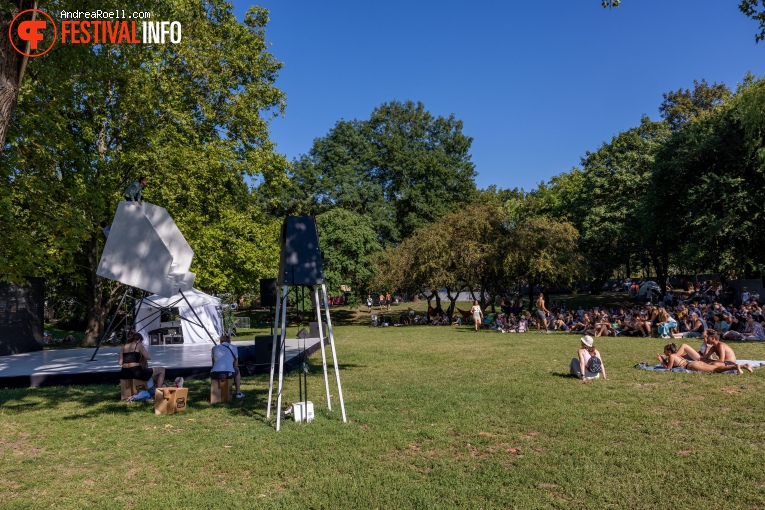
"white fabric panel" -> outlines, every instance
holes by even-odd
[[[140,308],[137,312],[135,327],[143,336],[145,346],[150,347],[149,332],[161,327],[161,317],[159,311],[163,308],[178,308],[181,319],[181,327],[185,344],[205,343],[213,344],[206,330],[210,332],[216,343],[223,332],[222,312],[219,299],[208,295],[196,289],[191,289],[183,293],[186,299],[179,293],[169,298],[157,295],[150,296],[142,301]],[[186,300],[192,305],[194,310],[199,317],[198,322]],[[198,325],[199,320],[202,325]]]
[[[207,305],[205,306],[194,306],[193,309],[187,306],[179,307],[179,312],[182,318],[181,324],[184,340],[184,344],[213,343],[207,332],[209,332],[217,342],[223,332],[222,330],[220,316],[216,306]],[[204,327],[197,326],[197,319],[194,315],[194,311]]]
[[[124,201],[119,203],[97,270],[97,275],[166,297],[172,296],[180,290],[191,290],[195,277],[194,273],[188,272],[193,256],[193,252],[168,213],[164,208],[145,202],[140,205],[136,203]]]

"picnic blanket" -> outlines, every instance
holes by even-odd
[[[683,373],[703,373],[698,371],[688,370],[684,368],[676,367],[670,370],[664,368],[661,364],[655,365],[650,365],[646,363],[639,363],[634,367],[644,370],[663,372],[670,372],[668,371]],[[741,365],[749,363],[752,369],[756,369],[765,366],[765,360],[738,360],[737,363]],[[722,373],[727,374],[733,374],[737,373],[735,368]],[[706,374],[711,372],[702,372]]]

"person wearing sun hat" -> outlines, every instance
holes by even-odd
[[[599,352],[594,346],[594,340],[589,334],[580,339],[581,345],[578,351],[576,358],[572,358],[570,365],[570,373],[583,381],[599,378],[602,372],[604,381],[607,377],[605,367]]]

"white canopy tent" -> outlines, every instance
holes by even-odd
[[[138,303],[139,308],[136,313],[135,329],[143,336],[145,346],[150,345],[149,332],[161,327],[161,310],[177,308],[180,316],[184,344],[214,343],[210,336],[217,342],[223,332],[222,309],[220,299],[206,294],[193,288],[168,298],[155,295],[143,299]]]

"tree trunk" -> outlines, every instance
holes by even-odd
[[[5,8],[0,11],[0,153],[2,153],[5,143],[8,128],[16,105],[20,86],[19,80],[22,63],[24,59],[13,47],[10,39],[6,36],[9,32],[10,25],[14,17],[20,12],[21,2],[13,2],[9,12],[3,12]]]
[[[105,325],[103,288],[102,279],[96,275],[99,260],[98,243],[96,236],[92,236],[85,248],[86,254],[87,266],[84,268],[86,272],[86,305],[88,312],[86,329],[83,342],[85,346],[95,346],[98,342],[103,334]]]

